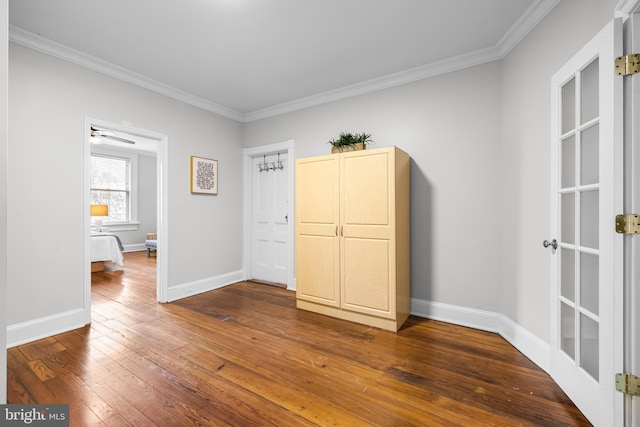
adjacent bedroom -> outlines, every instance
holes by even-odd
[[[106,128],[99,128],[91,126],[90,185],[90,214],[91,218],[90,243],[90,254],[92,285],[110,276],[126,274],[129,260],[133,264],[139,257],[156,258],[157,203],[157,147],[155,143],[144,138]]]

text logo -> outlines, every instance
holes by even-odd
[[[0,426],[23,426],[56,427],[69,427],[69,405],[65,404],[40,405],[32,404],[6,404],[0,406]]]

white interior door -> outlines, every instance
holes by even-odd
[[[252,258],[251,277],[256,280],[273,283],[287,284],[288,264],[288,211],[288,167],[287,151],[253,158],[253,162],[252,239]]]
[[[616,426],[622,423],[622,397],[615,389],[615,373],[621,369],[623,356],[622,318],[622,237],[615,233],[614,218],[622,209],[622,80],[614,74],[614,58],[622,52],[622,29],[620,20],[612,22],[553,76],[551,91],[552,113],[551,124],[551,230],[553,239],[550,246],[551,270],[551,375],[588,419],[596,426]]]

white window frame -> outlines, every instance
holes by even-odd
[[[129,210],[129,222],[112,222],[104,221],[103,226],[107,228],[110,232],[119,231],[135,231],[139,229],[138,212],[138,154],[129,151],[107,146],[94,145],[91,149],[91,155],[99,155],[109,157],[125,158],[129,160],[130,164],[130,169]]]

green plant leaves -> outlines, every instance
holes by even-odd
[[[341,132],[339,137],[329,141],[332,146],[337,147],[352,145],[360,143],[366,144],[372,142],[370,134],[362,133],[355,133]]]

